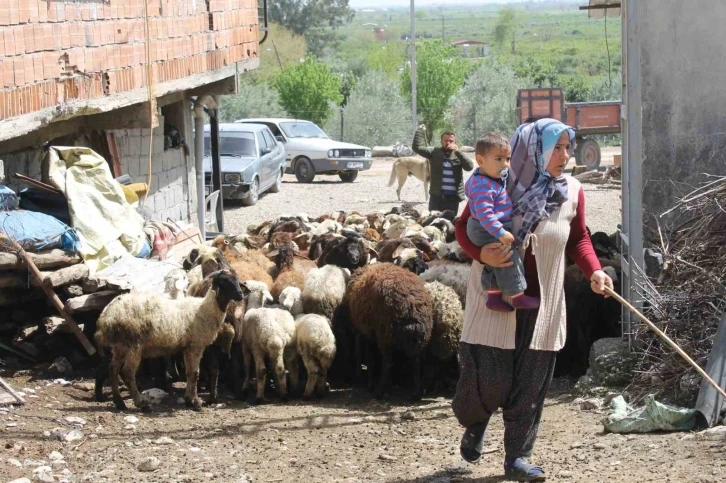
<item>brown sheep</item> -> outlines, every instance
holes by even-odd
[[[370,241],[375,243],[381,241],[381,236],[379,232],[372,228],[368,228],[362,233],[363,237]]]
[[[273,278],[277,272],[276,266],[260,250],[252,250],[242,253],[232,247],[223,235],[218,235],[213,242],[213,246],[220,250],[231,267],[237,273],[239,280],[256,280],[265,283],[271,289],[273,282]]]
[[[421,383],[421,357],[425,352],[431,338],[433,322],[433,303],[425,284],[417,276],[406,270],[388,263],[378,263],[361,268],[354,273],[351,279],[344,303],[349,309],[351,327],[371,342],[375,342],[380,352],[382,364],[380,381],[375,393],[377,397],[383,396],[390,382],[394,348],[403,351],[413,363],[414,398],[418,399],[422,396]],[[368,363],[374,362],[369,358]]]
[[[281,245],[267,255],[274,259],[278,270],[278,275],[270,291],[273,298],[277,301],[280,294],[286,287],[291,286],[298,287],[301,291],[304,287],[305,277],[301,271],[295,270],[294,265],[294,249],[292,243]]]

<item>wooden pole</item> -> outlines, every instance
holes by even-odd
[[[70,314],[65,310],[64,305],[52,288],[48,284],[44,283],[44,278],[40,271],[30,257],[20,245],[9,237],[2,236],[1,238],[8,240],[18,252],[18,257],[24,259],[33,276],[46,294],[72,331],[89,355],[95,355],[96,349],[88,339]]]
[[[715,381],[673,341],[653,323],[650,321],[633,306],[607,286],[605,288],[605,292],[631,311],[647,325],[661,338],[669,345],[695,369],[698,371],[701,376],[705,379],[726,399],[726,391]]]

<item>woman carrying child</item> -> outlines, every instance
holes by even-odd
[[[589,278],[593,292],[603,295],[605,286],[612,288],[612,281],[602,270],[586,230],[584,194],[578,180],[563,175],[574,143],[574,130],[555,119],[542,119],[520,126],[511,139],[511,165],[509,171],[493,178],[504,179],[511,210],[511,235],[503,238],[511,244],[491,243],[480,247],[466,234],[472,212],[470,200],[456,225],[456,236],[461,246],[474,260],[468,285],[464,325],[459,352],[460,376],[452,406],[459,423],[466,428],[460,447],[462,458],[474,464],[481,456],[486,428],[493,413],[502,407],[504,420],[505,476],[516,481],[541,481],[545,479],[544,469],[528,462],[536,437],[544,403],[552,379],[557,351],[564,347],[566,331],[564,284],[565,255],[571,258]],[[487,270],[510,267],[513,247],[521,258],[525,281],[524,298],[519,303],[506,294],[498,295],[491,287],[491,277],[481,277],[486,265]],[[487,306],[487,291],[493,291],[498,303],[489,306],[502,311],[493,310]],[[480,210],[477,222],[486,225],[487,219]],[[494,145],[501,158],[503,142],[497,141]],[[531,302],[539,308],[525,308]],[[503,230],[493,230],[497,234],[503,235]],[[514,312],[509,306],[519,306]]]

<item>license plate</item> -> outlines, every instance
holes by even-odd
[[[209,186],[205,186],[205,196],[209,196],[209,195],[211,192],[211,187]]]
[[[362,169],[364,165],[362,162],[350,162],[348,163],[347,164],[347,168],[350,169]]]

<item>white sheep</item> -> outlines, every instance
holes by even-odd
[[[335,311],[342,302],[345,295],[347,285],[350,278],[350,270],[333,265],[325,265],[323,267],[311,270],[307,275],[302,293],[303,307],[305,313],[322,315],[332,320]]]
[[[138,292],[120,295],[107,306],[99,317],[95,337],[99,347],[111,347],[110,377],[114,402],[118,410],[127,409],[119,391],[118,377],[120,372],[131,393],[136,407],[145,411],[149,409],[136,386],[135,375],[142,359],[169,356],[181,350],[185,359],[187,382],[185,397],[186,404],[196,409],[201,409],[201,401],[196,393],[199,374],[199,365],[204,349],[214,341],[224,320],[227,307],[231,300],[241,301],[243,296],[238,280],[234,274],[226,271],[218,271],[212,275],[212,287],[203,298],[186,297],[179,300],[171,300],[164,294]]]
[[[294,316],[301,315],[304,311],[302,297],[302,292],[298,287],[290,286],[283,289],[278,298],[279,304]]]
[[[467,286],[469,278],[471,266],[467,264],[453,262],[436,264],[431,262],[428,269],[419,276],[424,282],[432,282],[437,281],[453,289],[456,293],[463,307],[465,307],[466,300]]]
[[[180,268],[176,268],[171,270],[164,278],[165,286],[164,291],[171,299],[176,300],[183,298],[186,294],[187,289],[190,284],[186,271]]]
[[[323,316],[315,314],[302,314],[295,318],[296,334],[295,338],[297,350],[302,359],[307,372],[307,382],[304,393],[302,398],[309,398],[314,393],[321,398],[326,390],[327,373],[334,360],[336,352],[336,340],[333,333],[330,320]]]
[[[266,357],[270,362],[276,377],[278,391],[282,400],[286,402],[288,395],[287,384],[285,372],[286,366],[290,373],[292,387],[297,387],[298,360],[294,341],[295,335],[295,322],[293,316],[286,310],[279,308],[264,307],[266,302],[272,302],[273,298],[266,287],[255,287],[246,282],[241,288],[247,292],[247,311],[244,318],[242,333],[242,340],[244,364],[246,371],[242,391],[246,391],[248,387],[253,368],[252,364],[253,359],[256,378],[256,394],[255,403],[259,404],[263,402],[267,371],[265,363]]]

